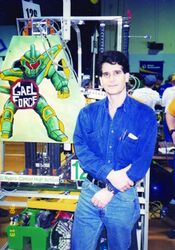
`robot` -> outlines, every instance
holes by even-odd
[[[68,83],[70,76],[70,71],[64,59],[61,59],[62,74],[56,70],[52,62],[60,52],[62,49],[62,45],[56,45],[50,48],[42,54],[35,49],[35,45],[31,44],[29,50],[25,52],[23,56],[19,60],[14,63],[12,68],[4,70],[0,73],[0,79],[10,82],[8,87],[0,86],[0,92],[5,94],[9,94],[10,98],[5,102],[2,115],[0,117],[0,126],[1,138],[8,139],[13,136],[13,128],[14,116],[18,109],[23,109],[32,108],[40,117],[47,131],[48,137],[58,142],[64,142],[68,139],[64,131],[64,125],[62,121],[58,119],[56,114],[53,108],[49,106],[46,100],[39,92],[38,86],[42,83],[43,79],[46,78],[50,80],[54,87],[57,92],[58,98],[68,98],[70,94]]]

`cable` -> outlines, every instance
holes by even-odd
[[[135,89],[140,88],[141,82],[138,77],[135,76],[131,74],[130,77],[128,85],[130,86],[128,86],[129,88],[128,90],[129,94],[132,94]],[[132,84],[132,80],[134,83],[135,84]]]
[[[149,212],[150,218],[160,218],[161,214],[161,209],[163,208],[163,204],[159,201],[152,201],[154,202],[150,202],[150,207]]]
[[[77,74],[74,69],[73,66],[73,62],[70,51],[67,45],[64,41],[61,34],[62,34],[61,30],[57,31],[55,27],[53,27],[56,32],[56,33],[59,37],[62,44],[62,46],[67,62],[68,62],[68,66],[70,70],[74,75],[78,83],[78,78]],[[59,67],[63,68],[63,66],[54,60],[54,58],[48,53],[48,49],[47,49],[45,44],[44,39],[46,40],[49,46],[50,49],[51,47],[51,45],[49,40],[47,36],[43,30],[41,23],[45,20],[40,20],[42,21],[38,22],[37,26],[40,32],[40,33],[42,39],[42,43],[46,53],[47,53],[52,62],[55,67],[56,72],[58,72],[57,68]]]

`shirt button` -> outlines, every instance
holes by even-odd
[[[109,148],[112,149],[112,145],[110,145]]]
[[[114,130],[111,130],[111,133],[114,133]]]
[[[111,163],[111,160],[108,160],[108,163]]]

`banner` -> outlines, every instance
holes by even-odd
[[[149,74],[160,75],[162,76],[163,74],[163,69],[164,61],[140,61],[140,70],[139,72],[143,75]]]

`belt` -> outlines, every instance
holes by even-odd
[[[101,188],[105,188],[106,187],[106,183],[100,180],[98,180],[94,178],[88,174],[87,177],[87,179],[95,185]]]

